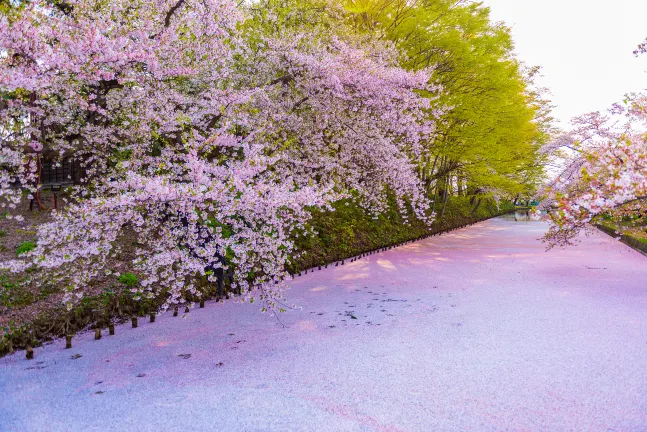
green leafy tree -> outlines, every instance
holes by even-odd
[[[545,92],[534,87],[534,78],[538,72],[537,67],[525,70],[512,54],[514,47],[509,30],[504,24],[491,22],[488,8],[479,3],[456,0],[348,0],[343,3],[356,29],[393,41],[406,55],[402,60],[403,66],[414,70],[432,66],[436,68],[435,80],[445,89],[437,101],[438,105],[453,107],[444,113],[437,139],[429,143],[431,150],[421,162],[421,173],[427,182],[431,193],[441,196],[451,193],[481,196],[494,193],[510,195],[529,195],[533,193],[543,174],[538,149],[545,142],[550,130],[550,104],[545,98]]]

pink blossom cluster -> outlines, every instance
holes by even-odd
[[[259,300],[272,309],[282,302],[287,263],[295,251],[291,239],[294,230],[303,230],[312,208],[327,208],[339,198],[356,198],[367,210],[377,213],[385,209],[388,193],[394,193],[403,212],[408,201],[418,217],[430,221],[429,208],[416,167],[434,133],[440,109],[433,103],[441,88],[429,84],[432,70],[409,72],[397,66],[398,52],[390,45],[346,36],[289,30],[254,38],[239,29],[246,13],[229,0],[72,0],[55,4],[38,0],[0,18],[0,86],[8,101],[1,109],[0,200],[15,206],[21,189],[34,189],[34,159],[41,153],[80,160],[87,172],[63,211],[39,228],[37,248],[19,260],[0,263],[0,267],[18,272],[35,265],[66,291],[65,301],[69,308],[91,292],[93,281],[113,270],[105,267],[108,257],[119,255],[119,239],[128,238],[138,245],[133,267],[142,278],[132,294],[138,299],[167,295],[166,305],[183,303],[197,295],[197,280],[215,280],[214,269],[230,266],[234,271],[234,287],[243,291],[243,300]]]
[[[644,96],[635,95],[627,110],[615,106],[611,113],[615,117],[623,113],[623,121],[613,121],[613,116],[603,116],[598,113],[592,113],[576,119],[574,130],[558,137],[549,145],[552,149],[565,147],[571,150],[571,155],[563,171],[556,179],[548,190],[548,202],[557,208],[553,218],[554,225],[547,235],[547,240],[553,245],[567,245],[582,229],[586,229],[595,218],[602,215],[616,219],[627,216],[631,218],[641,218],[645,216],[647,208],[647,137],[645,133],[647,122],[647,112],[645,108],[647,100]]]

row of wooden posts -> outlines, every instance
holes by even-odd
[[[348,257],[332,263],[316,266],[320,270],[334,264],[335,266],[344,265],[346,261],[353,262],[367,256],[379,253],[424,239],[470,226],[488,219],[499,216],[498,214],[490,217],[479,218],[467,223],[448,229],[422,235],[417,238],[391,245],[364,252],[356,256]],[[224,293],[223,284],[223,279],[232,277],[231,269],[228,273],[224,274],[224,278],[218,278],[217,299],[229,298],[229,293]],[[31,346],[27,344],[26,353],[26,359],[34,359],[34,352]],[[66,335],[66,349],[72,348],[72,335]],[[102,335],[102,328],[98,327],[95,330],[95,340],[101,339]],[[113,322],[108,325],[109,335],[115,335],[115,326]],[[313,272],[316,267],[312,267],[304,270],[293,276],[300,276],[304,273]],[[138,328],[138,317],[132,317],[131,322],[132,328]],[[149,322],[153,324],[156,320],[156,313],[149,313]],[[205,299],[204,297],[199,300],[199,308],[205,308]],[[179,306],[175,306],[173,312],[173,316],[177,317],[179,313]],[[187,313],[191,310],[187,305],[184,312]],[[233,294],[240,294],[239,292]]]
[[[233,281],[233,272],[230,268],[227,272],[221,271],[221,275],[218,276],[217,281],[216,299],[218,300],[230,298],[230,293],[224,289],[224,280]],[[34,350],[30,343],[26,345],[26,359],[34,359]],[[73,335],[69,334],[64,336],[66,342],[65,349],[72,349],[72,343]],[[102,337],[102,328],[96,324],[94,340],[100,340]],[[114,322],[110,322],[107,326],[109,335],[115,335],[115,326]],[[131,324],[132,328],[138,328],[139,317],[135,316],[131,318]],[[157,313],[151,312],[149,315],[149,322],[155,324]],[[199,308],[204,308],[206,298],[203,296],[198,300]],[[176,305],[173,309],[173,317],[178,317],[180,306]],[[184,313],[188,313],[191,311],[187,304],[185,307]],[[240,295],[240,290],[233,291],[233,295]]]

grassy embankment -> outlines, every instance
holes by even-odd
[[[616,238],[620,237],[621,241],[642,253],[647,254],[647,218],[636,220],[624,219],[621,221],[616,221],[604,216],[596,225],[597,227],[604,232]]]
[[[79,307],[69,312],[64,310],[59,300],[62,293],[57,287],[38,287],[27,290],[21,283],[27,275],[14,276],[0,273],[0,327],[2,334],[0,341],[0,356],[27,345],[36,346],[44,341],[92,328],[103,328],[124,320],[154,314],[162,302],[162,298],[142,302],[131,300],[128,287],[137,281],[136,274],[128,281],[123,276],[128,259],[113,264],[122,272],[122,277],[104,281],[101,295],[85,298]],[[394,205],[382,215],[376,218],[369,215],[356,204],[342,202],[336,204],[334,212],[316,212],[309,224],[318,235],[302,237],[294,239],[298,250],[307,252],[289,265],[289,270],[295,274],[304,270],[423,237],[433,233],[440,233],[514,210],[513,204],[503,204],[499,207],[492,201],[484,201],[475,208],[467,197],[452,197],[448,201],[444,216],[430,226],[412,217],[408,225]],[[13,225],[11,233],[0,231],[0,248],[6,256],[19,253],[26,243],[35,241],[33,224],[30,229],[19,230]],[[34,318],[18,326],[14,318],[24,311]],[[36,212],[32,216],[35,223],[40,223],[45,214]],[[205,297],[214,297],[213,287],[206,287]],[[32,213],[25,213],[26,218]]]
[[[335,212],[319,212],[315,214],[310,224],[319,235],[312,237],[297,238],[296,244],[299,250],[307,252],[291,268],[292,272],[359,255],[366,252],[420,238],[431,233],[438,233],[511,211],[515,207],[509,203],[502,203],[498,209],[494,201],[485,201],[475,210],[468,197],[450,197],[443,217],[438,219],[430,226],[412,217],[407,225],[402,216],[394,206],[377,218],[370,217],[357,205],[346,205],[342,202],[335,206]]]

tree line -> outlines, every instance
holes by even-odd
[[[202,284],[215,282],[219,268],[233,271],[233,287],[247,301],[261,301],[263,309],[280,309],[296,235],[318,235],[308,224],[313,211],[332,211],[336,202],[350,201],[376,217],[394,204],[404,217],[430,223],[445,212],[449,196],[469,196],[476,211],[482,200],[532,196],[543,177],[541,149],[550,133],[550,104],[533,82],[539,69],[525,67],[516,59],[508,27],[489,18],[489,10],[480,3],[455,0],[257,0],[237,3],[229,0],[71,0],[3,2],[0,8],[0,90],[3,96],[0,106],[0,198],[12,219],[25,197],[38,194],[38,159],[46,156],[55,161],[74,159],[83,165],[83,178],[67,191],[67,206],[38,227],[36,247],[0,265],[5,272],[29,273],[30,284],[59,286],[62,302],[70,309],[103,291],[102,281],[114,271],[105,264],[123,252],[124,238],[134,247],[131,271],[140,276],[137,283],[123,287],[138,301],[163,298],[163,308],[191,302],[200,296]]]

